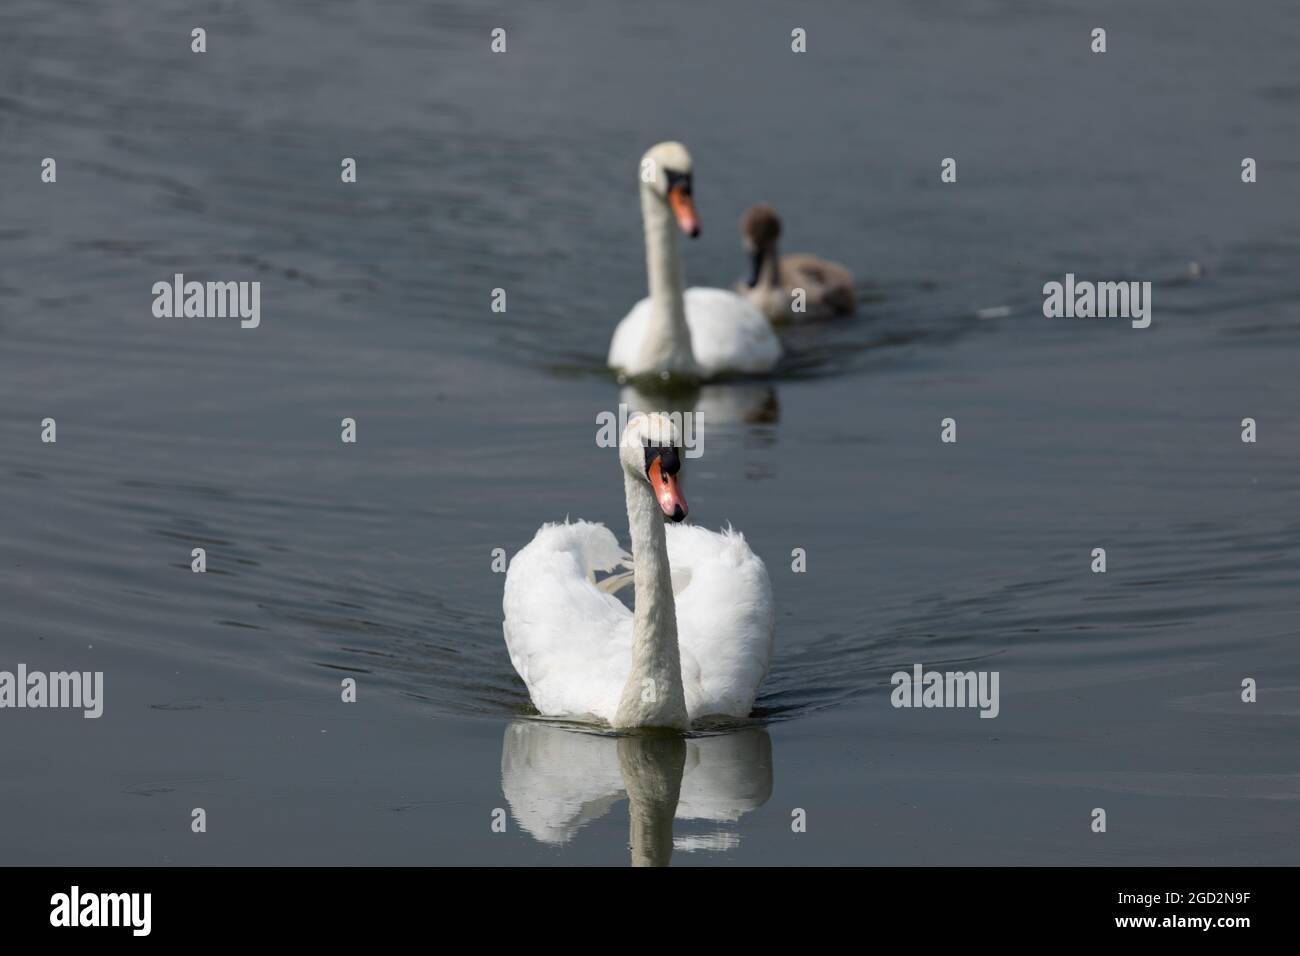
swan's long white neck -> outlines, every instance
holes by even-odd
[[[667,548],[663,514],[648,482],[624,471],[625,490],[633,557],[634,581],[634,608],[632,666],[622,694],[614,723],[618,728],[655,727],[685,729],[689,727],[682,680],[675,607]]]
[[[638,364],[643,371],[667,371],[676,375],[693,376],[698,372],[692,349],[690,333],[685,314],[684,285],[676,222],[665,200],[648,184],[641,184],[641,197],[649,289],[652,313],[650,324],[642,341]]]

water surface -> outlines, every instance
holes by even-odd
[[[105,671],[106,713],[0,711],[0,860],[18,864],[559,863],[1297,864],[1300,570],[1298,108],[1293,4],[979,2],[774,4],[222,3],[53,4],[11,0],[0,14],[0,421],[0,666]],[[786,246],[835,257],[858,273],[863,306],[853,320],[789,331],[779,374],[706,392],[706,457],[686,464],[693,521],[739,527],[770,567],[778,607],[777,654],[752,724],[732,733],[643,742],[538,723],[504,650],[494,548],[515,552],[544,521],[583,516],[627,534],[617,462],[595,443],[595,418],[625,395],[601,367],[612,327],[646,287],[634,171],[644,148],[668,137],[691,146],[703,237],[683,246],[691,283],[729,286],[745,269],[734,224],[749,202],[770,200],[786,215]],[[1154,325],[1042,318],[1041,286],[1065,275],[1153,282]],[[179,271],[191,279],[261,280],[263,325],[153,318],[150,287]],[[999,670],[1002,712],[893,710],[888,677],[914,665]],[[1108,28],[1110,53],[1087,51],[1092,26]],[[789,53],[791,26],[808,29],[809,53]],[[358,158],[359,182],[339,183],[341,157]],[[58,159],[58,184],[38,182],[42,157]],[[209,53],[190,53],[189,30],[207,28]],[[487,51],[494,26],[508,28],[508,53]],[[958,184],[938,182],[945,156],[959,159]],[[192,547],[207,548],[208,574],[188,571]],[[358,703],[339,702],[340,679],[358,679]],[[955,446],[937,440],[943,417],[959,421]],[[1242,678],[1259,681],[1259,703],[1239,702]],[[1108,573],[1089,573],[1092,548],[1107,548]],[[1259,160],[1259,182],[1239,182],[1245,155]],[[358,421],[356,445],[338,441],[342,417]],[[208,833],[189,832],[192,808],[208,810]],[[1245,416],[1259,422],[1258,444],[1238,440]],[[39,442],[43,418],[58,420],[57,444]],[[1105,836],[1087,828],[1097,806],[1110,817]],[[791,573],[791,549],[807,550],[808,572]],[[507,313],[489,311],[493,288],[507,289]]]

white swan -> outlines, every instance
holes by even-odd
[[[680,143],[666,142],[653,147],[641,158],[641,199],[650,295],[636,304],[615,329],[608,356],[608,365],[628,378],[650,375],[688,379],[712,378],[725,373],[757,374],[773,370],[782,355],[780,342],[760,312],[745,299],[728,290],[695,287],[684,291],[677,228],[693,237],[699,235],[699,223],[693,206],[692,160],[686,149]]]
[[[737,531],[716,532],[678,524],[665,528],[665,517],[677,523],[687,514],[677,481],[680,440],[671,416],[634,415],[621,438],[620,450],[633,555],[622,552],[613,534],[601,524],[581,521],[545,525],[510,562],[504,588],[504,633],[512,664],[527,686],[534,704],[543,715],[604,722],[616,728],[658,727],[684,730],[701,717],[747,717],[768,669],[773,646],[773,603],[766,568]],[[626,574],[597,583],[596,574],[632,566],[635,612],[631,612],[611,593],[626,583]]]

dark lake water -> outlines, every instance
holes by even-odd
[[[113,4],[6,0],[0,17],[0,668],[104,671],[104,712],[0,710],[0,860],[14,864],[627,864],[630,829],[657,779],[681,785],[677,808],[651,823],[672,838],[672,864],[1300,864],[1300,373],[1300,12],[1294,4],[957,2],[694,3],[156,2]],[[706,452],[686,473],[693,521],[741,529],[770,568],[777,605],[776,655],[751,727],[684,740],[632,741],[537,722],[505,652],[494,548],[517,551],[543,522],[581,516],[627,533],[617,462],[594,442],[597,413],[617,409],[621,388],[602,368],[611,330],[646,287],[635,173],[643,150],[670,137],[692,148],[703,236],[683,248],[690,283],[729,287],[746,268],[734,223],[750,202],[769,199],[785,214],[787,245],[841,261],[857,273],[862,304],[855,318],[788,331],[786,364],[768,379],[712,387],[704,396]],[[890,674],[913,665],[999,671],[1001,714],[891,708]],[[1152,282],[1153,322],[1043,318],[1041,286],[1065,276]],[[260,280],[262,323],[153,317],[151,285],[178,272],[199,280]],[[208,574],[190,573],[191,548],[207,548]],[[340,183],[341,158],[357,158],[358,183]],[[958,183],[939,182],[942,158],[958,159]],[[793,27],[807,29],[808,53],[789,52]],[[1095,26],[1108,29],[1108,53],[1089,52]],[[1242,157],[1258,160],[1258,183],[1241,183]],[[189,51],[193,27],[207,29],[208,53]],[[957,419],[957,444],[939,442],[944,417]],[[358,680],[357,703],[340,702],[342,678]],[[57,159],[57,183],[40,182],[42,158]],[[357,443],[339,441],[342,418],[357,420]],[[504,56],[487,46],[496,26],[508,30]],[[1240,441],[1242,418],[1258,421],[1258,442]],[[1242,679],[1258,681],[1258,702],[1240,701]],[[492,289],[508,290],[507,312],[490,311]],[[193,808],[206,809],[207,833],[190,832]],[[1107,549],[1107,573],[1090,572],[1095,547]],[[57,443],[41,442],[42,419],[57,420]],[[806,549],[807,572],[791,572],[791,549]]]

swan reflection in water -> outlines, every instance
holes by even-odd
[[[624,385],[620,391],[620,402],[626,405],[630,412],[692,412],[700,414],[702,421],[710,425],[762,424],[778,422],[779,407],[775,390],[771,385],[760,382],[737,381],[676,388],[660,392],[633,385]]]
[[[625,797],[629,806],[631,862],[633,866],[668,866],[672,851],[729,850],[740,844],[737,832],[720,828],[711,833],[673,837],[674,820],[733,823],[768,800],[772,791],[771,739],[763,727],[749,727],[732,733],[686,738],[673,734],[640,734],[616,737],[533,720],[522,720],[510,723],[504,733],[501,770],[502,790],[517,824],[539,842],[558,846],[570,842],[583,826],[602,817]]]

